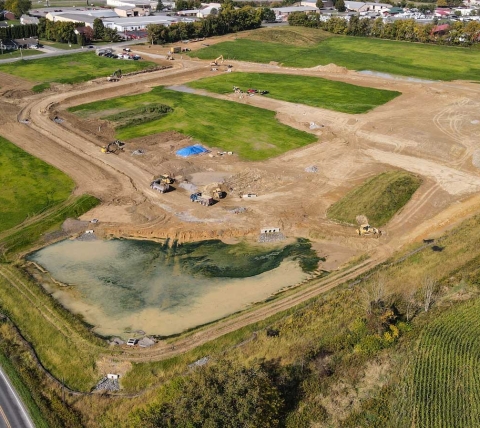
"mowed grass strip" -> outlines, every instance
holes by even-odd
[[[85,52],[55,57],[43,58],[36,60],[20,61],[12,63],[0,65],[0,71],[14,75],[33,81],[41,83],[52,82],[70,84],[88,81],[98,77],[111,75],[116,70],[120,68],[125,73],[136,71],[155,66],[155,64],[147,61],[120,61],[115,59],[98,56],[92,52]]]
[[[38,214],[47,209],[66,200],[74,188],[74,182],[67,175],[44,162],[32,156],[8,141],[0,137],[0,233],[21,223],[29,217]]]
[[[309,133],[292,128],[277,121],[275,117],[275,112],[233,102],[187,93],[168,90],[162,87],[158,87],[145,94],[115,98],[73,107],[69,109],[84,117],[104,110],[120,112],[136,109],[140,106],[162,103],[173,108],[173,112],[156,120],[118,129],[116,134],[119,139],[125,140],[150,135],[161,132],[173,130],[192,137],[207,146],[235,152],[244,159],[253,161],[264,160],[317,141],[317,137]]]
[[[265,96],[280,100],[312,106],[352,114],[364,113],[397,97],[400,92],[369,88],[315,77],[280,74],[256,73],[226,73],[189,83],[188,86],[198,89],[205,89],[212,92],[223,94],[232,93],[234,85],[245,91],[250,88],[270,91]]]
[[[423,181],[418,177],[404,171],[390,171],[378,175],[368,180],[363,184],[349,192],[346,196],[334,204],[328,209],[327,214],[328,218],[351,224],[356,224],[356,216],[361,215],[366,215],[373,226],[383,226],[407,203]]]
[[[266,63],[274,61],[286,66],[301,67],[305,68],[333,63],[354,70],[370,70],[398,75],[412,76],[424,79],[443,80],[449,81],[458,79],[471,80],[480,80],[480,56],[477,49],[442,46],[345,36],[334,36],[314,45],[306,46],[299,46],[245,39],[239,39],[218,44],[192,52],[190,56],[210,60],[221,55],[228,59]]]

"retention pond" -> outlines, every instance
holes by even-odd
[[[246,244],[227,245],[219,241],[209,241],[172,246],[155,242],[130,240],[90,241],[67,240],[49,246],[29,255],[27,259],[35,262],[48,271],[54,279],[66,285],[60,285],[47,281],[43,286],[68,310],[81,315],[86,322],[94,326],[97,333],[104,335],[123,335],[132,331],[143,330],[148,334],[171,335],[218,319],[243,309],[253,303],[267,299],[271,294],[285,287],[295,285],[309,276],[308,272],[317,268],[318,258],[305,239],[283,247],[250,246]]]

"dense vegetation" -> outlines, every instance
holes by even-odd
[[[60,203],[67,199],[74,187],[73,181],[63,173],[42,161],[32,156],[6,140],[0,137],[0,233],[21,223],[30,216],[36,215],[47,209]]]
[[[215,15],[209,15],[204,19],[194,22],[189,23],[181,22],[166,26],[159,24],[151,24],[147,26],[148,39],[149,43],[160,44],[169,43],[189,39],[216,36],[241,31],[248,30],[260,27],[264,14],[264,9],[247,6],[235,9],[231,2],[227,1],[222,4],[221,10]]]
[[[314,77],[279,74],[255,73],[227,73],[189,83],[192,88],[203,89],[222,94],[232,93],[232,86],[236,86],[245,91],[249,88],[255,88],[259,90],[267,90],[270,92],[265,96],[281,100],[353,114],[364,113],[391,100],[400,94],[399,92],[383,90],[366,87],[357,86],[345,83]]]
[[[117,60],[96,55],[92,52],[86,53],[87,52],[48,58],[41,58],[37,60],[21,61],[0,65],[0,71],[18,76],[33,81],[41,83],[52,82],[70,84],[88,81],[98,77],[111,75],[119,65]],[[155,66],[155,64],[147,61],[125,61],[121,63],[123,73],[136,71]]]
[[[0,27],[0,40],[5,41],[11,39],[18,39],[25,38],[34,37],[38,35],[38,26],[35,24],[28,24],[26,25],[17,25],[5,27]]]
[[[85,117],[91,114],[107,110],[116,110],[120,112],[134,111],[139,107],[161,102],[171,107],[174,111],[158,119],[132,126],[122,128],[117,131],[117,137],[122,140],[149,135],[165,131],[174,130],[190,136],[209,146],[235,152],[245,159],[250,160],[262,160],[279,155],[289,150],[303,146],[318,140],[315,136],[279,123],[275,117],[275,112],[242,104],[157,87],[146,93],[138,95],[121,97],[77,106],[69,109]]]
[[[480,30],[480,23],[477,21],[456,21],[439,30],[437,25],[433,23],[426,24],[422,22],[418,22],[414,19],[410,19],[406,20],[402,19],[385,23],[381,17],[373,20],[368,17],[362,17],[354,16],[347,20],[341,17],[333,17],[325,21],[320,21],[320,15],[316,14],[308,15],[302,12],[297,12],[289,15],[289,24],[295,26],[304,26],[312,28],[320,28],[326,31],[336,34],[367,37],[372,37],[413,42],[429,43],[467,46],[478,43],[478,33]]]
[[[327,214],[329,218],[351,224],[356,224],[356,217],[360,215],[366,215],[372,225],[379,226],[385,225],[410,199],[421,184],[421,178],[403,171],[389,171],[376,176],[368,180],[363,184],[349,192],[345,197],[335,203],[328,209]]]
[[[327,37],[321,43],[289,45],[256,40],[244,39],[219,43],[190,53],[190,56],[205,59],[211,59],[222,55],[227,59],[232,59],[265,63],[277,62],[285,66],[300,67],[306,68],[333,63],[354,70],[369,70],[407,76],[438,80],[453,80],[460,79],[480,80],[480,58],[477,50],[464,48],[428,45],[377,39],[342,36]],[[268,32],[264,32],[264,39],[268,39]],[[324,34],[322,30],[310,29],[311,32],[319,31]]]

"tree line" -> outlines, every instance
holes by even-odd
[[[147,32],[149,43],[158,44],[169,43],[187,39],[216,36],[234,32],[254,29],[260,27],[265,15],[270,9],[256,9],[250,6],[245,6],[236,10],[231,3],[224,3],[217,15],[213,16],[209,16],[200,21],[190,22],[183,22],[172,24],[168,27],[160,24],[151,24],[147,26]]]
[[[38,36],[38,26],[35,24],[30,24],[26,25],[19,25],[7,27],[0,27],[0,40],[4,41],[10,39],[17,39],[33,37]]]
[[[385,23],[382,18],[372,19],[355,16],[351,16],[349,20],[339,17],[332,17],[326,21],[322,21],[319,14],[310,14],[308,15],[303,12],[293,12],[288,19],[289,25],[296,26],[302,26],[314,28],[319,28],[332,33],[354,36],[371,37],[386,39],[415,42],[453,45],[470,45],[480,42],[480,23],[476,21],[464,22],[457,21],[450,23],[448,28],[441,31],[436,31],[436,23],[426,24],[417,23],[414,19],[399,20],[389,23]]]
[[[38,26],[38,34],[39,38],[47,40],[54,41],[61,43],[71,43],[83,46],[93,40],[101,40],[111,42],[120,40],[116,30],[109,28],[105,28],[101,19],[97,18],[94,20],[93,27],[94,28],[86,27],[84,22],[64,22],[60,21],[54,22],[44,18],[40,18]],[[77,30],[82,27],[81,31]]]

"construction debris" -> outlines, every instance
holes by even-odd
[[[229,212],[236,214],[238,214],[243,213],[247,211],[247,208],[245,207],[236,207],[234,208],[229,210]]]
[[[57,116],[56,115],[53,119],[54,122],[58,124],[60,124],[64,122],[64,120]]]
[[[98,384],[94,387],[93,391],[104,391],[115,392],[120,390],[118,379],[110,379],[107,377],[103,377]]]
[[[310,173],[317,173],[318,171],[318,167],[314,165],[310,166],[305,168],[305,172]]]
[[[193,363],[188,365],[189,368],[192,369],[203,366],[207,364],[210,358],[207,356],[208,357],[204,357],[198,360]]]
[[[132,151],[132,153],[130,154],[135,155],[144,155],[146,153],[145,150],[141,149],[139,149]]]
[[[280,232],[275,232],[271,233],[263,233],[259,234],[258,242],[261,243],[269,243],[282,241],[286,239],[286,237]]]
[[[316,122],[310,122],[309,128],[312,130],[322,128],[325,126],[323,125],[318,125],[314,123]]]
[[[156,342],[152,339],[148,337],[144,337],[138,341],[138,345],[143,348],[149,347],[154,345],[155,343]]]

